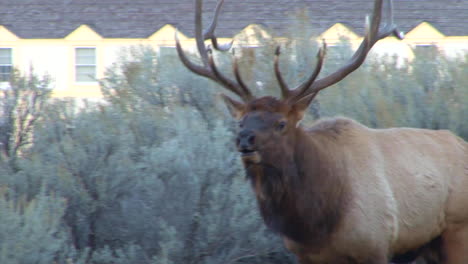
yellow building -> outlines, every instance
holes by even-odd
[[[194,48],[193,34],[193,14],[191,1],[176,1],[172,2],[157,0],[89,2],[48,0],[35,4],[26,4],[22,1],[16,1],[0,8],[0,87],[4,86],[13,66],[27,72],[32,66],[37,74],[49,74],[53,80],[54,96],[59,97],[92,98],[100,98],[101,94],[97,80],[103,77],[105,69],[115,62],[121,48],[136,45],[150,45],[160,52],[174,48],[174,34],[175,26],[180,28],[183,44],[187,49]],[[265,0],[262,4],[227,0],[225,4],[217,31],[217,35],[226,41],[242,32],[248,34],[255,29],[262,31],[265,35],[272,34],[279,37],[286,36],[288,31],[295,26],[295,15],[298,9],[307,10],[310,26],[316,33],[319,39],[324,39],[330,47],[337,44],[342,37],[347,37],[355,48],[362,39],[365,14],[372,10],[372,0],[341,1],[317,0]],[[407,32],[403,41],[390,37],[378,43],[374,48],[373,53],[396,53],[410,58],[415,47],[435,47],[451,56],[466,52],[468,48],[468,28],[465,24],[468,19],[468,1],[458,1],[449,5],[442,5],[439,0],[427,0],[425,1],[395,1],[395,10],[394,19],[401,30]],[[255,42],[243,43],[243,45],[256,46]],[[215,2],[207,1],[210,9]]]

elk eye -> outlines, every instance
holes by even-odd
[[[276,127],[278,131],[280,131],[284,130],[284,129],[286,126],[286,121],[280,121],[278,122]]]

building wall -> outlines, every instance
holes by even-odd
[[[53,80],[54,96],[59,97],[92,98],[101,98],[98,82],[80,83],[75,82],[75,48],[86,47],[96,47],[97,79],[103,78],[106,68],[116,61],[122,48],[138,45],[150,45],[157,49],[161,47],[174,47],[174,28],[170,25],[166,25],[149,37],[144,39],[107,39],[103,38],[86,25],[82,25],[62,39],[21,39],[4,27],[0,26],[0,48],[13,48],[13,64],[22,71],[27,72],[32,66],[37,74],[49,74]],[[428,23],[424,22],[408,32],[404,40],[400,41],[394,37],[389,37],[377,43],[372,52],[374,54],[396,54],[411,59],[413,55],[413,48],[418,45],[437,45],[441,51],[450,56],[459,55],[468,52],[468,36],[445,36]],[[353,48],[357,48],[363,38],[342,24],[338,23],[321,34],[317,39],[324,39],[328,46],[333,46],[340,42],[343,37],[349,39]],[[181,33],[179,34],[182,44],[186,50],[194,50],[195,44],[194,40],[188,38]],[[241,33],[250,35],[255,31],[261,30],[265,38],[269,36],[266,30],[257,25],[252,25],[245,28]],[[259,45],[252,39],[243,45]],[[228,43],[229,39],[223,39],[219,41]]]

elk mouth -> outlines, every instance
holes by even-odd
[[[246,163],[260,163],[261,161],[261,157],[258,151],[252,150],[245,150],[241,151],[241,157],[245,164]]]

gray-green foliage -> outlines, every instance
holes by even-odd
[[[32,132],[37,121],[41,119],[46,101],[50,95],[51,89],[49,88],[50,80],[48,76],[40,78],[35,75],[32,67],[29,74],[21,74],[18,70],[14,69],[10,77],[9,88],[4,88],[0,89],[0,162],[9,164],[11,170],[17,170],[17,159],[31,142]]]
[[[51,194],[40,193],[35,198],[28,201],[25,199],[16,199],[12,198],[3,190],[0,196],[0,263],[5,264],[19,264],[28,263],[49,264],[55,261],[65,262],[68,257],[74,256],[75,252],[69,245],[67,227],[63,225],[62,220],[66,206],[65,200],[61,197]]]
[[[153,83],[136,76],[109,74],[103,86],[115,89],[129,89],[124,93],[108,92],[106,98],[109,103],[76,111],[76,107],[70,102],[52,102],[34,137],[34,145],[21,161],[19,170],[14,174],[7,175],[6,188],[18,195],[24,195],[28,203],[41,196],[41,187],[66,202],[61,215],[56,215],[55,220],[63,226],[67,236],[61,244],[68,249],[67,258],[74,263],[216,263],[264,262],[282,251],[279,241],[266,231],[258,215],[254,199],[248,185],[244,179],[241,165],[233,148],[231,126],[214,110],[216,106],[204,104],[194,108],[190,102],[213,101],[215,96],[212,92],[206,93],[206,87],[190,86],[184,90],[174,86],[166,90],[157,82]],[[146,52],[136,63],[144,64],[152,54]],[[143,75],[153,71],[157,64],[144,67]],[[161,92],[163,100],[152,100],[151,96]],[[154,85],[154,91],[136,87]],[[55,260],[63,264],[61,255],[55,255]],[[54,251],[47,249],[46,253],[54,256]],[[192,76],[187,75],[187,80],[193,80]]]
[[[381,127],[404,126],[437,129],[448,129],[467,139],[468,135],[468,125],[467,121],[468,111],[468,88],[467,84],[468,64],[468,56],[455,58],[448,58],[438,51],[417,52],[414,60],[410,62],[406,61],[400,66],[397,57],[387,57],[370,58],[366,64],[342,82],[325,90],[319,98],[320,106],[320,114],[324,116],[341,115],[349,116],[372,127]]]
[[[276,236],[267,231],[259,218],[254,199],[233,145],[233,123],[218,99],[219,87],[187,71],[175,55],[160,56],[150,48],[136,47],[124,52],[119,62],[109,69],[101,83],[106,102],[79,110],[73,103],[64,101],[49,102],[34,128],[33,144],[23,145],[13,170],[9,159],[0,159],[0,263],[81,263],[85,264],[136,263],[166,264],[191,263],[292,263]],[[323,92],[311,109],[309,117],[345,115],[374,127],[407,126],[450,129],[468,139],[468,72],[467,57],[448,59],[437,53],[418,54],[414,61],[398,64],[397,58],[389,57],[381,58],[371,57],[366,64],[343,81]],[[271,39],[265,39],[265,49],[242,50],[242,74],[257,95],[278,94],[279,89],[274,78],[272,61],[275,44]],[[292,87],[298,84],[310,73],[314,63],[316,47],[308,38],[295,38],[283,45],[281,65],[285,77]],[[345,45],[330,52],[323,74],[335,69],[351,53]],[[230,56],[215,54],[222,71],[230,72]]]
[[[141,149],[139,165],[142,171],[139,175],[143,179],[145,174],[149,177],[141,185],[143,191],[135,192],[127,203],[123,204],[127,210],[133,210],[129,202],[137,200],[164,201],[147,204],[148,210],[142,211],[135,207],[135,211],[146,216],[141,218],[129,219],[127,225],[132,225],[132,233],[142,239],[146,250],[157,253],[154,258],[157,263],[228,263],[247,258],[253,259],[257,256],[266,256],[278,250],[279,243],[272,241],[270,235],[265,230],[258,216],[252,195],[242,176],[241,166],[233,148],[229,122],[224,121],[213,103],[215,96],[212,91],[211,84],[185,71],[177,58],[173,56],[159,59],[159,63],[151,67],[161,67],[160,73],[168,70],[166,65],[175,65],[177,70],[172,70],[172,74],[158,75],[160,82],[155,85],[155,92],[168,88],[159,83],[172,83],[171,89],[166,89],[163,104],[157,104],[142,97],[138,97],[139,103],[144,109],[143,113],[132,111],[124,111],[126,115],[139,115],[153,113],[152,122],[158,125],[150,133],[160,132],[158,143],[148,145],[134,145],[135,149]],[[122,89],[114,84],[120,81],[114,78],[106,78],[103,86],[105,90]],[[106,92],[110,100],[118,101],[122,98]],[[124,71],[128,68],[128,64],[124,63],[118,67]],[[138,71],[146,71],[142,67]],[[199,83],[193,82],[195,78]]]

